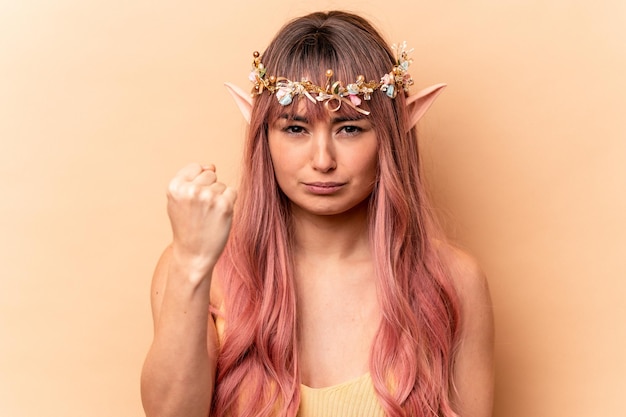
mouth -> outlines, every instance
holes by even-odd
[[[347,184],[340,182],[307,182],[303,183],[304,187],[310,192],[314,194],[321,195],[326,195],[333,194],[337,192],[343,188]]]

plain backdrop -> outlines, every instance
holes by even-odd
[[[570,0],[369,1],[240,0],[227,2],[155,0],[0,0],[0,416],[86,417],[143,416],[138,388],[141,365],[152,336],[148,286],[156,259],[171,237],[165,209],[165,189],[170,177],[187,161],[214,162],[223,181],[236,184],[245,125],[222,83],[227,80],[246,88],[253,50],[263,50],[276,30],[289,18],[317,9],[344,9],[359,12],[376,24],[391,43],[406,40],[415,50],[412,71],[418,88],[444,81],[449,86],[420,124],[425,171],[436,205],[451,236],[476,256],[490,279],[497,329],[497,371],[495,417],[626,416],[626,358],[626,80],[626,2],[619,0],[578,1]]]

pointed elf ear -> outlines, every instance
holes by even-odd
[[[230,83],[224,83],[227,89],[233,97],[236,103],[244,118],[248,124],[250,123],[252,108],[252,98],[249,93],[245,92],[237,86]]]
[[[437,97],[446,86],[446,84],[437,84],[426,88],[414,95],[408,97],[406,106],[409,113],[410,126],[409,129],[413,128],[429,108]]]

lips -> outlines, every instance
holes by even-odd
[[[314,194],[321,195],[328,195],[333,194],[339,191],[344,187],[346,183],[334,182],[311,182],[307,183],[303,183],[304,187],[310,192]]]

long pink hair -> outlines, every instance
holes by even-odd
[[[379,140],[378,179],[369,201],[369,227],[382,319],[371,349],[370,370],[375,390],[388,417],[457,416],[452,408],[452,368],[459,331],[459,306],[450,279],[435,245],[442,236],[429,207],[420,174],[417,139],[415,129],[409,129],[404,95],[400,94],[393,100],[377,90],[363,107],[368,109]],[[214,416],[260,417],[296,415],[301,398],[296,333],[296,307],[291,251],[293,243],[289,203],[275,181],[267,140],[267,128],[282,109],[275,97],[264,94],[256,97],[243,158],[243,172],[231,235],[218,265],[218,275],[225,288],[225,331],[219,357],[212,411]],[[269,73],[297,80],[305,76],[322,86],[326,69],[332,68],[337,79],[349,82],[361,74],[367,79],[378,79],[393,67],[394,55],[377,31],[363,18],[344,12],[319,12],[291,21],[279,32],[261,57]],[[309,104],[307,116],[324,117],[323,105]],[[349,105],[339,111],[350,112]]]

